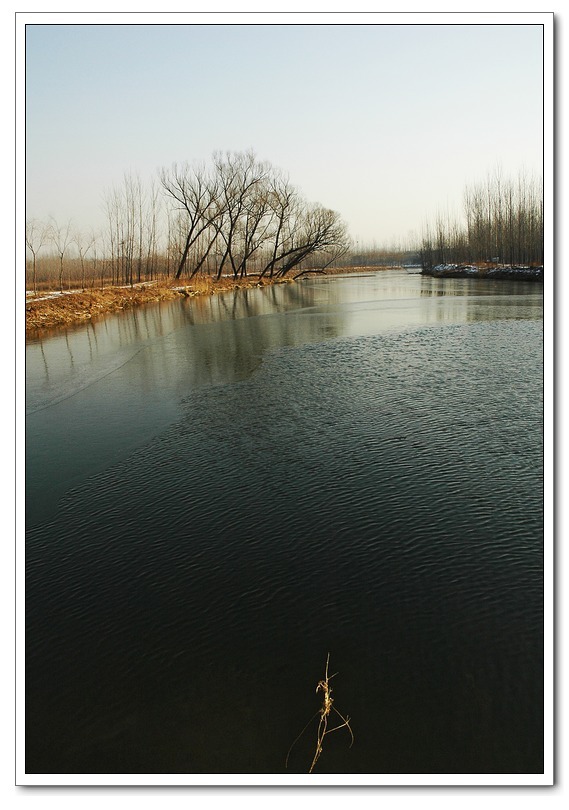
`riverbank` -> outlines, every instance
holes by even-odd
[[[190,280],[184,285],[175,280],[148,282],[126,286],[109,286],[98,288],[57,291],[42,291],[35,294],[28,291],[26,295],[26,336],[33,336],[42,331],[71,326],[140,305],[183,297],[187,298],[228,292],[238,289],[249,289],[294,282],[296,277],[271,278],[252,275],[242,279],[227,277],[216,280],[209,276],[200,276]],[[328,268],[324,271],[307,271],[316,274],[333,275],[385,270],[390,268],[347,267],[343,268]],[[299,278],[307,278],[304,274]]]
[[[424,269],[421,274],[439,278],[464,278],[477,277],[487,279],[533,281],[543,281],[543,266],[538,267],[505,265],[475,265],[441,264],[428,270]]]
[[[188,298],[203,295],[209,295],[239,289],[248,289],[276,283],[285,283],[293,279],[266,280],[253,277],[240,280],[225,278],[217,281],[208,277],[193,280],[185,286],[177,282],[152,282],[137,284],[130,286],[112,286],[101,288],[72,290],[60,292],[52,291],[26,295],[26,335],[31,335],[43,330],[69,326],[140,305],[183,297]]]

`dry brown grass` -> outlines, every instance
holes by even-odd
[[[160,282],[143,284],[126,287],[108,287],[56,293],[47,291],[28,297],[26,303],[26,335],[34,334],[41,330],[69,326],[142,304],[174,299],[181,296],[188,297],[214,294],[244,288],[251,288],[271,284],[270,280],[260,280],[252,276],[238,281],[231,278],[224,278],[217,281],[208,276],[197,276],[183,286],[178,282]]]
[[[322,752],[324,739],[327,735],[342,728],[347,728],[351,736],[350,748],[353,744],[354,736],[349,721],[349,716],[344,717],[333,704],[332,691],[329,682],[337,673],[330,675],[328,673],[330,653],[328,653],[326,664],[324,679],[319,680],[316,688],[316,692],[323,691],[323,700],[322,705],[318,711],[314,714],[294,741],[289,750],[286,759],[285,766],[288,767],[288,762],[290,754],[295,744],[299,740],[315,717],[319,714],[319,720],[317,732],[316,746],[312,762],[308,772],[312,773],[317,762]],[[328,727],[330,715],[333,711],[342,721],[342,723],[331,728]]]
[[[26,333],[69,325],[138,305],[178,297],[179,293],[165,285],[144,285],[125,288],[119,287],[110,287],[59,294],[52,297],[45,297],[50,293],[43,293],[26,301]]]

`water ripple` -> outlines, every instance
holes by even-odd
[[[121,462],[105,470],[66,496],[56,519],[27,533],[28,669],[46,712],[58,703],[61,687],[70,692],[80,682],[83,700],[99,706],[106,688],[121,702],[121,718],[158,692],[211,705],[223,673],[233,664],[237,682],[235,717],[243,718],[238,690],[251,701],[247,679],[265,701],[264,681],[278,681],[284,655],[296,668],[316,651],[341,648],[361,674],[361,709],[370,725],[396,727],[386,708],[365,701],[373,679],[390,682],[392,706],[402,706],[419,661],[422,686],[415,684],[427,708],[443,682],[452,704],[469,671],[480,685],[505,701],[490,723],[489,736],[505,724],[514,735],[520,713],[528,715],[533,686],[509,698],[505,663],[513,657],[535,675],[542,613],[542,536],[539,344],[533,322],[488,323],[336,341],[274,352],[249,380],[200,390],[186,400],[184,420]],[[416,717],[437,727],[437,711],[413,704]],[[115,734],[133,740],[132,726],[126,721]],[[362,754],[361,767],[369,767],[369,752]],[[452,668],[457,674],[454,686],[446,675]],[[83,719],[83,735],[94,721]],[[489,675],[495,662],[504,669]]]

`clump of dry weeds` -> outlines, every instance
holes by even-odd
[[[316,692],[323,691],[323,704],[311,718],[294,741],[291,746],[287,754],[285,767],[288,767],[288,762],[290,754],[294,746],[302,736],[316,716],[319,715],[315,753],[308,773],[312,773],[317,762],[322,752],[324,739],[327,735],[342,728],[347,728],[351,736],[350,749],[354,741],[354,736],[349,722],[350,718],[341,714],[337,708],[333,705],[332,690],[329,683],[332,678],[339,673],[328,675],[330,653],[328,653],[325,670],[325,677],[319,681],[316,688]],[[343,722],[331,728],[328,727],[330,715],[333,711]]]
[[[138,285],[130,287],[111,287],[41,295],[26,301],[26,332],[43,329],[72,325],[79,322],[139,305],[178,297],[179,293],[170,286],[162,284],[154,285]]]

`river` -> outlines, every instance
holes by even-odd
[[[398,270],[328,278],[146,306],[26,343],[26,772],[54,774],[278,774],[281,779],[308,772],[314,752],[322,693],[315,692],[329,656],[334,701],[329,728],[348,715],[354,744],[346,727],[326,737],[315,774],[408,774],[530,774],[543,772],[543,287],[529,282],[428,278]]]

